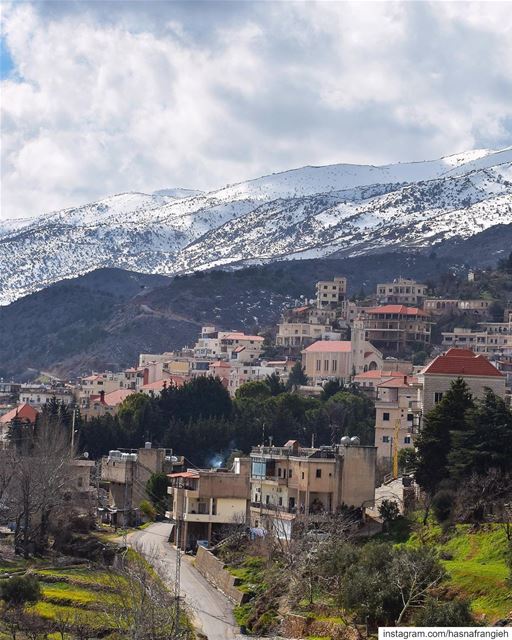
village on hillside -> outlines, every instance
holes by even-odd
[[[280,323],[262,335],[250,335],[236,328],[202,327],[194,346],[174,352],[142,353],[133,367],[120,371],[94,371],[72,382],[54,379],[44,383],[0,382],[0,489],[0,527],[5,540],[13,539],[14,552],[26,558],[42,553],[53,535],[58,552],[90,558],[73,536],[63,545],[52,530],[86,518],[89,527],[112,536],[118,531],[129,532],[157,519],[177,557],[183,552],[195,555],[195,569],[237,605],[240,625],[255,632],[268,632],[279,617],[283,635],[294,620],[274,613],[267,621],[258,590],[248,598],[243,581],[232,577],[245,574],[248,554],[267,554],[260,549],[272,539],[285,557],[296,544],[317,547],[320,554],[324,541],[383,535],[394,525],[420,510],[442,512],[434,500],[453,490],[441,471],[421,468],[440,457],[423,431],[437,411],[447,410],[458,393],[476,403],[502,402],[510,408],[512,376],[512,307],[504,309],[500,321],[490,315],[494,300],[430,297],[427,285],[404,277],[378,285],[374,294],[358,300],[348,298],[346,277],[316,283],[316,296],[284,311]],[[52,480],[41,468],[39,482],[66,488],[54,501],[25,505],[18,490],[12,492],[14,474],[8,470],[26,460],[35,469],[43,452],[56,468]],[[208,401],[237,405],[238,418],[201,408],[195,417],[176,418],[189,393],[193,406]],[[240,421],[226,447],[216,440],[215,429],[229,429],[230,420]],[[163,413],[170,421],[173,447],[153,425]],[[481,620],[495,622],[506,613],[508,596],[492,612],[483,609]],[[441,344],[434,344],[432,336],[440,317],[451,316],[453,327],[441,332]],[[294,409],[284,411],[278,400],[303,403],[303,417],[293,417]],[[490,492],[492,523],[500,501]],[[460,507],[450,492],[450,515]],[[64,442],[49,435],[63,427]],[[194,449],[215,454],[194,458]],[[251,550],[239,553],[242,537]],[[460,482],[459,471],[446,471]],[[213,414],[220,416],[221,424],[211,422]],[[232,575],[223,567],[231,562]],[[468,280],[479,276],[471,271]]]

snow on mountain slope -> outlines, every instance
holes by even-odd
[[[477,150],[432,161],[394,164],[381,167],[345,164],[295,169],[228,186],[206,194],[187,190],[165,189],[152,194],[130,193],[119,194],[87,205],[46,214],[31,220],[8,220],[0,223],[0,304],[5,304],[54,282],[106,266],[123,268],[146,273],[172,274],[217,266],[264,262],[279,259],[361,254],[391,248],[424,248],[452,237],[464,238],[496,224],[512,222],[512,147],[501,151]]]

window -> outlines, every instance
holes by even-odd
[[[292,472],[291,468],[288,472],[288,478],[291,478],[292,476]]]
[[[282,473],[282,472],[281,468],[278,468],[278,477],[281,477]]]
[[[325,371],[329,371],[329,360],[324,360],[324,369]]]
[[[405,436],[404,439],[404,444],[410,444],[411,442],[411,437],[409,436]]]
[[[383,412],[383,418],[382,416],[383,421],[388,421],[390,420],[390,416],[389,412]]]
[[[337,371],[337,362],[338,361],[334,360],[332,362],[332,370],[333,372]]]
[[[385,443],[389,443],[390,441],[390,436],[388,435],[384,435],[382,438],[382,442]]]
[[[435,392],[434,395],[434,401],[436,404],[440,402],[442,399],[444,394],[442,393],[444,392]]]
[[[321,478],[322,474],[322,470],[318,468],[316,470],[316,478]]]
[[[269,504],[270,500],[269,501],[270,497],[268,494],[265,497],[265,503],[268,504]]]
[[[413,420],[413,414],[409,413],[407,415],[407,421],[412,422]]]
[[[316,371],[320,371],[321,369],[321,360],[316,360]]]
[[[304,472],[302,472],[301,477],[303,480],[304,478]]]
[[[278,501],[279,506],[282,506],[283,502],[282,501],[282,497],[280,497],[279,496]]]

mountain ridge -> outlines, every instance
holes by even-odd
[[[55,282],[103,267],[113,267],[145,273],[172,275],[214,268],[258,264],[280,260],[362,255],[385,251],[407,249],[425,251],[453,237],[464,239],[493,226],[512,222],[512,147],[496,151],[485,149],[459,153],[436,160],[378,166],[341,164],[301,167],[241,182],[207,193],[181,189],[165,189],[149,194],[134,192],[121,193],[95,202],[39,216],[28,222],[0,221],[0,304],[4,305]]]

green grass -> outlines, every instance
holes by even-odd
[[[237,567],[226,567],[231,574],[238,579],[237,589],[245,593],[255,593],[263,590],[267,587],[264,581],[264,560],[256,556],[249,556]]]
[[[479,617],[484,617],[487,622],[494,622],[501,618],[505,618],[512,609],[512,589],[507,582],[508,572],[505,559],[506,555],[507,542],[504,530],[500,525],[487,525],[479,530],[472,530],[469,525],[458,525],[452,530],[443,535],[440,525],[429,523],[428,527],[421,532],[413,533],[406,544],[417,547],[422,541],[437,547],[444,566],[449,576],[446,586],[461,597],[470,599],[472,611]]]

